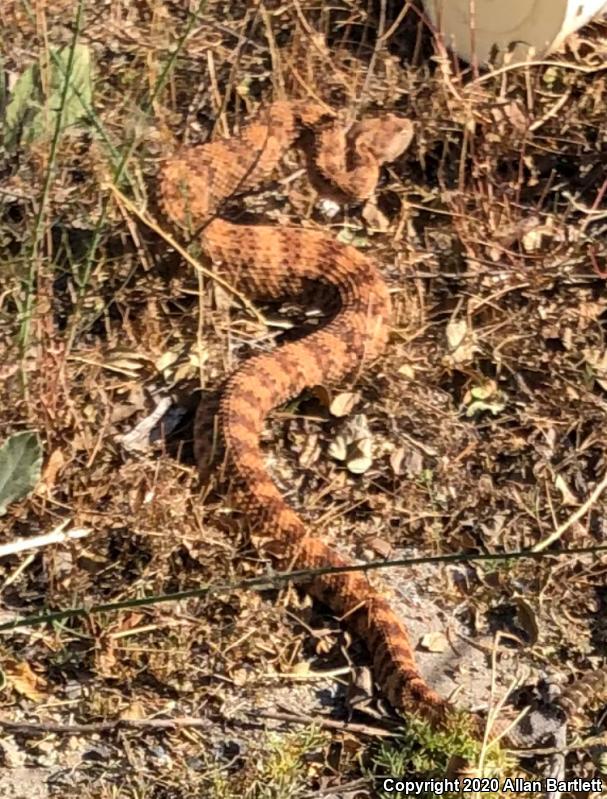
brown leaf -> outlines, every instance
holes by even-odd
[[[325,408],[329,408],[332,400],[331,392],[326,387],[322,385],[318,385],[313,388],[311,392]]]
[[[51,454],[44,470],[42,479],[44,484],[49,491],[54,487],[56,480],[58,474],[64,465],[65,461],[62,450],[57,447]]]
[[[15,662],[5,666],[5,672],[8,684],[19,694],[35,702],[43,702],[46,698],[47,683],[41,676],[35,673],[27,662],[23,661],[21,662]]]
[[[374,553],[382,558],[387,559],[393,554],[393,548],[390,542],[377,536],[375,536],[365,540],[365,545]]]

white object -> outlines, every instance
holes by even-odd
[[[497,60],[503,60],[504,54],[509,52],[508,61],[513,62],[542,57],[562,44],[566,37],[606,9],[606,0],[424,0],[426,10],[435,27],[444,34],[446,44],[466,61],[471,62],[475,56],[479,63],[493,60],[492,51],[497,50]]]

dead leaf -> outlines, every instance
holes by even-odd
[[[401,445],[390,454],[390,464],[395,474],[399,476],[404,475],[411,477],[416,477],[422,472],[424,463],[422,453],[415,447]]]
[[[169,350],[163,353],[160,357],[156,359],[155,363],[155,367],[158,372],[163,373],[168,369],[179,359],[180,355],[179,351]]]
[[[452,320],[447,324],[446,333],[448,344],[451,351],[455,351],[463,342],[468,332],[468,328],[466,320]]]
[[[343,417],[349,415],[360,399],[360,394],[356,392],[341,392],[334,397],[330,404],[329,409],[331,414],[336,417]]]
[[[301,661],[293,665],[290,675],[303,678],[309,676],[311,670],[309,662],[305,661]]]
[[[350,680],[348,685],[346,701],[348,708],[362,710],[371,700],[374,694],[374,682],[371,670],[367,667],[354,667],[350,673]]]
[[[126,420],[135,414],[140,410],[135,404],[127,403],[120,403],[120,402],[113,405],[110,416],[110,419],[113,424],[118,424]]]
[[[361,474],[367,471],[372,464],[372,440],[365,414],[356,414],[345,422],[328,448],[329,455],[337,460],[344,461],[349,471],[355,474]]]
[[[323,407],[329,408],[331,404],[332,398],[331,392],[326,387],[322,385],[318,385],[313,388],[311,392],[313,396],[315,396]]]
[[[145,364],[149,362],[149,358],[146,355],[129,351],[113,351],[102,364],[105,369],[130,377],[136,377],[138,372]]]
[[[346,465],[349,471],[355,474],[362,474],[368,470],[372,464],[372,443],[371,438],[362,438],[354,442],[348,447],[348,451],[346,459]]]
[[[587,348],[583,353],[586,361],[592,369],[594,378],[599,385],[605,390],[607,391],[607,350],[601,350],[594,348]]]
[[[390,221],[379,209],[374,199],[371,199],[365,203],[361,214],[370,229],[384,233],[390,228]]]
[[[477,349],[474,333],[468,327],[466,320],[463,319],[459,320],[451,320],[447,325],[446,330],[446,334],[449,352],[445,359],[452,365],[456,365],[470,362]]]
[[[114,639],[110,636],[103,636],[100,649],[96,650],[95,655],[95,662],[96,672],[103,677],[109,678],[116,677],[117,662],[115,652],[116,645]]]
[[[563,500],[563,504],[571,506],[577,506],[580,504],[578,500],[570,490],[565,480],[561,475],[557,475],[555,479],[555,487],[560,491]]]
[[[2,765],[9,769],[16,769],[21,767],[25,764],[28,754],[26,750],[16,744],[13,739],[3,735],[2,739],[0,739],[0,748],[2,751]]]
[[[235,686],[240,687],[244,686],[248,682],[249,678],[249,674],[245,668],[237,668],[231,671],[230,676]]]
[[[146,718],[148,714],[147,713],[144,706],[141,702],[135,700],[130,703],[126,709],[121,712],[120,718],[126,720],[138,720]]]
[[[397,370],[399,374],[409,379],[413,380],[415,377],[415,368],[410,364],[403,364]]]
[[[403,462],[404,457],[405,453],[405,448],[402,446],[396,449],[391,453],[389,461],[394,474],[399,476],[404,473]]]
[[[54,487],[56,480],[58,474],[64,465],[65,461],[62,450],[57,447],[50,455],[42,476],[42,481],[48,492]]]
[[[535,215],[518,220],[495,231],[494,237],[504,248],[512,248],[513,244],[519,241],[525,236],[529,234],[541,225],[541,220],[539,216]],[[502,251],[500,251],[498,261],[502,256]]]
[[[27,662],[23,661],[21,662],[12,662],[4,667],[7,682],[16,692],[30,700],[36,702],[43,702],[46,698],[47,683],[41,676],[35,673]]]
[[[440,653],[444,652],[448,649],[449,643],[447,637],[441,632],[435,631],[425,634],[420,640],[419,646],[426,651],[433,653]]]
[[[129,451],[146,451],[150,446],[149,436],[151,431],[165,414],[171,405],[171,400],[168,396],[160,398],[156,407],[153,412],[139,422],[132,430],[117,438],[123,447]]]
[[[387,559],[391,556],[394,550],[390,542],[380,537],[375,536],[365,540],[365,546],[369,548],[372,552],[382,558]]]
[[[526,252],[535,252],[540,250],[544,245],[544,240],[547,238],[551,239],[556,237],[558,239],[561,237],[555,227],[554,217],[547,216],[545,223],[536,226],[524,234],[521,239],[522,244]]]

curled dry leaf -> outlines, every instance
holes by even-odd
[[[169,397],[160,398],[156,407],[153,412],[139,422],[132,430],[118,438],[123,447],[130,451],[146,451],[150,446],[149,436],[151,431],[165,414],[171,405],[171,401]]]
[[[524,237],[534,232],[541,224],[541,219],[536,215],[532,215],[523,219],[518,219],[513,223],[506,226],[495,232],[494,238],[504,247],[510,248]],[[501,251],[498,258],[502,257]]]
[[[102,365],[104,369],[129,377],[136,377],[138,372],[145,364],[149,363],[149,358],[145,355],[136,352],[128,351],[113,351],[105,360]]]
[[[333,398],[329,406],[330,413],[337,418],[348,416],[360,399],[360,394],[356,392],[341,392]]]
[[[324,408],[329,408],[332,400],[332,396],[330,390],[326,387],[322,385],[319,385],[312,388],[311,393],[319,402]]]
[[[528,252],[535,252],[541,250],[544,245],[545,238],[549,239],[556,236],[557,240],[562,238],[562,234],[556,228],[554,217],[547,216],[546,221],[542,224],[535,226],[524,234],[521,240],[524,248]]]
[[[372,464],[372,440],[365,414],[357,414],[344,423],[341,429],[329,446],[329,455],[337,460],[344,461],[348,470],[354,474],[361,474],[367,471]]]
[[[142,702],[136,700],[129,703],[129,704],[120,714],[121,719],[128,720],[138,720],[146,718],[148,714]]]

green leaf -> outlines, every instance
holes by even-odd
[[[42,447],[37,432],[33,431],[25,431],[10,436],[0,449],[0,516],[5,514],[7,506],[12,502],[22,498],[30,493],[40,479],[42,459]]]
[[[17,143],[21,129],[25,124],[28,114],[31,118],[31,110],[35,101],[35,78],[38,72],[38,64],[34,64],[26,69],[24,73],[19,77],[13,89],[11,99],[6,108],[5,117],[5,143],[8,149]]]
[[[88,114],[92,100],[91,55],[89,47],[83,44],[76,44],[74,48],[73,61],[62,112],[62,101],[71,48],[49,48],[50,76],[48,94],[45,102],[40,75],[40,66],[37,62],[29,66],[20,76],[16,82],[6,109],[5,120],[5,145],[10,148],[21,142],[27,144],[46,135],[51,135],[55,130],[61,113],[61,132],[73,125]]]

